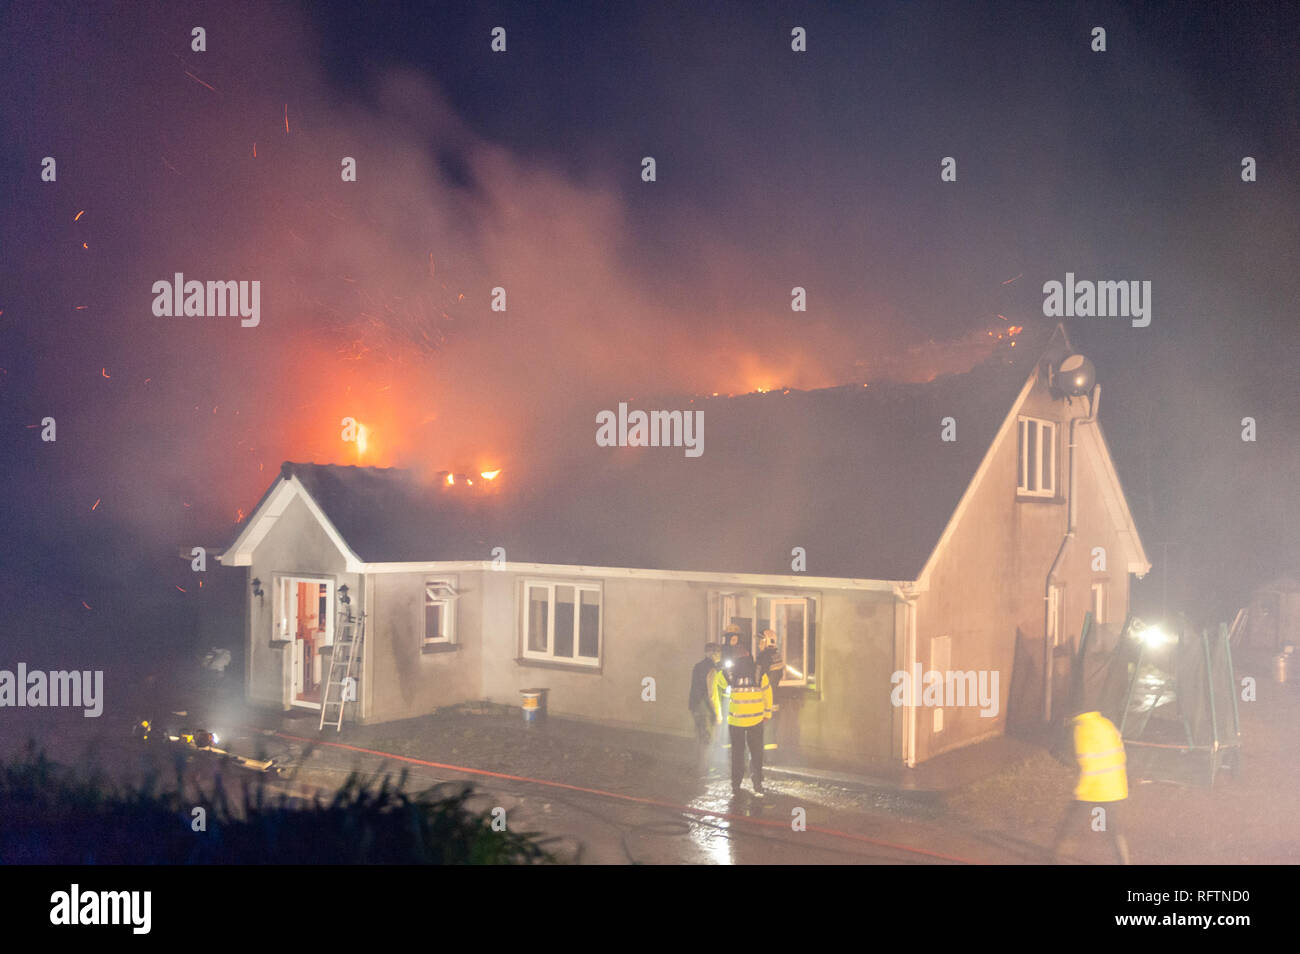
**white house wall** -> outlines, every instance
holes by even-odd
[[[248,573],[250,584],[248,608],[247,698],[252,703],[288,708],[292,642],[273,641],[276,587],[281,576],[318,577],[334,581],[336,587],[348,585],[355,609],[362,612],[364,604],[360,575],[345,572],[346,560],[301,498],[294,498],[254,550]],[[251,595],[251,582],[260,578],[264,596],[260,598]]]
[[[448,574],[412,573],[377,573],[370,576],[370,611],[369,616],[371,684],[367,722],[382,722],[428,713],[440,707],[483,698],[482,681],[483,653],[482,624],[483,571]],[[426,581],[453,577],[460,597],[454,601],[457,639],[453,645],[424,651]]]
[[[1015,429],[998,446],[982,484],[934,565],[927,591],[918,599],[917,654],[923,669],[931,669],[933,638],[951,636],[951,669],[998,672],[1000,697],[997,717],[983,717],[978,707],[946,708],[941,731],[934,732],[933,709],[918,709],[916,752],[917,762],[1005,731],[1008,724],[1029,725],[1041,720],[1043,708],[1043,662],[1046,577],[1066,531],[1069,427],[1065,405],[1040,382],[1029,393],[1021,414],[1058,422],[1057,498],[1041,500],[1016,499],[1018,451]],[[1077,533],[1064,553],[1056,575],[1063,586],[1063,635],[1074,644],[1091,599],[1091,581],[1107,581],[1110,620],[1104,636],[1111,644],[1128,608],[1130,552],[1103,494],[1103,470],[1095,459],[1101,444],[1082,432],[1096,425],[1080,423],[1078,430]],[[1092,548],[1103,547],[1107,555],[1107,572],[1092,571]],[[1017,636],[1021,644],[1021,657],[1015,658]]]

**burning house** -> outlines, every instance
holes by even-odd
[[[748,641],[774,630],[786,665],[777,694],[777,743],[807,758],[842,764],[914,763],[1046,717],[1064,697],[1070,648],[1088,609],[1099,622],[1103,650],[1127,615],[1130,574],[1145,574],[1148,563],[1097,418],[1099,392],[1059,325],[1016,340],[973,369],[920,384],[876,384],[696,400],[709,428],[708,452],[693,459],[672,448],[599,446],[584,425],[561,450],[571,464],[562,478],[537,487],[511,487],[509,468],[493,481],[448,473],[431,482],[397,469],[286,463],[220,561],[246,568],[246,693],[250,703],[319,709],[342,593],[366,624],[350,718],[369,723],[403,719],[472,699],[514,704],[527,687],[546,687],[556,715],[681,735],[692,731],[686,701],[690,671],[704,644],[734,624]],[[993,705],[893,692],[897,672],[996,673]]]

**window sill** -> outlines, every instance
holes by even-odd
[[[822,694],[820,689],[803,686],[789,686],[784,684],[774,689],[774,701],[785,699],[820,700]]]
[[[1065,504],[1065,497],[1055,496],[1043,496],[1027,494],[1018,491],[1015,498],[1017,503]]]
[[[433,643],[435,644],[423,645],[421,649],[421,654],[428,655],[455,652],[461,650],[461,645],[457,643]]]
[[[597,675],[603,674],[603,666],[593,666],[524,657],[516,657],[515,662],[518,666],[528,668],[537,668],[568,671]]]

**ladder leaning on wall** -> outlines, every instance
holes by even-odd
[[[364,613],[359,616],[353,616],[350,606],[340,607],[340,637],[334,643],[321,711],[320,730],[329,725],[340,731],[347,702],[356,702],[356,662],[361,648],[364,632]]]

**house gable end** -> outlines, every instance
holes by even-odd
[[[278,478],[278,483],[271,488],[250,517],[244,529],[230,547],[217,558],[226,566],[251,566],[254,551],[272,530],[294,499],[300,499],[342,557],[348,572],[360,572],[364,565],[359,556],[352,550],[297,477]]]
[[[981,459],[980,463],[917,578],[918,589],[929,589],[930,578],[945,548],[956,532],[963,518],[976,499],[1001,446],[1014,433],[1018,416],[1040,379],[1043,360],[1055,353],[1068,354],[1073,350],[1063,325],[1058,323],[1041,356],[1035,364]]]

